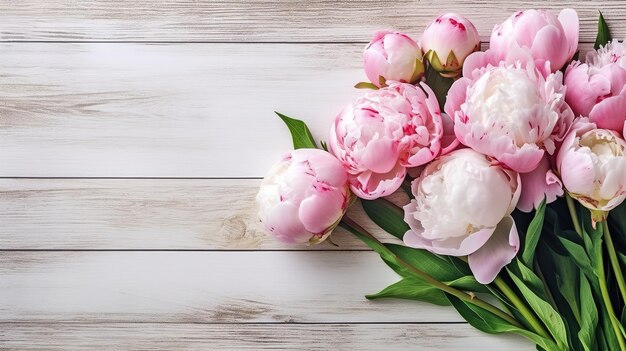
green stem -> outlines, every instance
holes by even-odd
[[[609,257],[619,288],[622,297],[622,301],[626,302],[626,283],[624,280],[624,276],[621,269],[620,264],[618,260],[616,252],[611,236],[608,225],[608,221],[606,219],[602,224],[603,235],[605,240],[608,253]]]
[[[502,278],[498,276],[494,281],[494,283],[511,302],[528,322],[535,333],[548,339],[552,339],[542,324],[536,318],[533,312],[529,310],[527,306],[524,303]]]
[[[343,216],[342,222],[347,228],[350,231],[358,237],[361,235],[365,236],[376,242],[387,251],[387,254],[394,256],[398,264],[409,270],[413,275],[421,279],[435,287],[447,293],[456,297],[465,302],[472,304],[490,312],[505,320],[509,323],[519,328],[524,329],[522,325],[511,316],[494,306],[474,296],[447,285],[434,278],[428,274],[416,268],[395,255],[392,251],[388,249],[375,237],[347,216]]]
[[[575,231],[581,236],[582,236],[582,231],[575,206],[575,204],[573,198],[568,194],[570,193],[566,192],[565,195],[566,200]]]
[[[615,312],[612,305],[611,299],[609,295],[606,279],[603,260],[601,255],[599,255],[598,274],[600,288],[603,301],[609,315],[609,319],[613,328],[616,338],[618,341],[621,351],[626,351],[626,342],[622,333],[619,325],[615,316]]]

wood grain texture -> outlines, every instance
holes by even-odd
[[[291,139],[286,127],[274,114],[274,110],[305,120],[317,139],[327,139],[331,122],[337,112],[347,103],[364,92],[351,87],[354,83],[364,78],[361,69],[361,45],[220,44],[60,44],[6,43],[0,45],[0,159],[0,177],[261,177],[282,154],[291,149]],[[585,45],[580,48],[584,52],[591,46]]]
[[[14,249],[95,250],[163,249],[174,250],[268,250],[367,250],[366,246],[351,234],[338,227],[332,235],[333,246],[329,241],[313,246],[288,246],[280,243],[267,235],[258,220],[255,199],[260,180],[252,179],[87,179],[0,179],[0,224],[0,250]],[[350,211],[350,216],[386,242],[400,242],[375,226],[368,218],[357,203]],[[395,197],[399,203],[406,203],[409,199],[400,191]]]
[[[327,139],[331,120],[343,105],[362,93],[351,86],[363,78],[360,66],[361,45],[209,44],[148,45],[144,44],[36,44],[15,43],[0,45],[0,159],[0,176],[91,177],[260,177],[292,146],[288,130],[273,112],[275,110],[307,120],[318,139]]]
[[[395,300],[368,301],[362,296],[379,291],[400,278],[371,252],[219,252],[34,252],[0,251],[0,322],[30,322],[121,323],[125,322],[192,323],[271,323],[310,322],[320,323],[389,322],[462,322],[454,309],[422,303]]]
[[[9,0],[2,0],[0,4],[0,39],[6,41],[51,40],[94,41],[183,41],[252,42],[264,41],[305,42],[367,42],[374,31],[383,28],[396,28],[418,37],[426,24],[439,14],[452,11],[465,15],[475,23],[483,39],[487,40],[494,25],[503,21],[518,9],[545,8],[557,11],[565,7],[576,8],[581,19],[581,41],[592,42],[596,38],[598,10],[602,10],[615,36],[620,38],[626,36],[626,25],[622,20],[626,14],[626,9],[622,0],[570,1],[551,1],[531,0],[511,2],[480,0],[476,1],[464,0],[345,1],[319,0],[312,1],[278,0],[197,1],[193,0],[148,2],[134,1],[79,2],[72,0],[40,1],[36,0],[22,1],[18,4]]]
[[[208,350],[308,350],[312,351],[331,350],[345,350],[378,351],[383,349],[436,351],[444,350],[485,351],[519,351],[532,349],[529,343],[519,337],[483,334],[464,324],[325,324],[289,325],[248,324],[242,325],[170,324],[141,323],[137,324],[45,324],[3,323],[0,327],[0,339],[5,341],[4,346],[10,349],[31,350],[44,349],[48,350],[85,349],[116,350]]]

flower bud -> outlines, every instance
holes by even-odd
[[[576,11],[572,9],[564,9],[557,16],[546,10],[531,10],[514,12],[504,23],[495,25],[490,40],[490,49],[498,53],[501,57],[505,57],[508,52],[516,48],[523,48],[529,50],[535,60],[535,64],[540,68],[546,62],[550,63],[551,72],[556,72],[572,59],[578,47],[579,27],[579,21]]]
[[[460,73],[464,61],[467,56],[473,52],[478,50],[480,46],[480,38],[478,32],[473,24],[466,18],[457,14],[449,13],[438,17],[427,26],[422,37],[421,44],[427,58],[433,69],[448,77],[455,77]]]
[[[379,31],[367,46],[364,52],[364,66],[365,72],[369,80],[375,85],[379,87],[385,87],[387,79],[406,83],[413,83],[419,80],[423,77],[425,70],[423,62],[423,55],[420,46],[412,39],[408,36],[402,33],[387,31]]]
[[[557,166],[564,186],[573,198],[577,199],[580,203],[594,212],[607,212],[616,207],[626,198],[626,158],[625,154],[626,142],[617,132],[606,129],[595,129],[595,124],[586,122],[586,118],[580,120],[563,142],[557,157]],[[604,219],[596,216],[594,220],[598,221]]]
[[[317,149],[298,149],[285,155],[281,161],[272,168],[262,182],[256,199],[259,211],[259,216],[266,229],[278,239],[288,244],[318,243],[324,240],[339,223],[349,204],[349,191],[347,183],[347,175],[340,161],[327,152]]]

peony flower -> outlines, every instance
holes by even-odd
[[[544,76],[532,63],[523,61],[526,51],[519,49],[510,52],[506,59],[495,66],[491,64],[492,52],[471,54],[466,61],[464,69],[464,77],[456,81],[449,90],[445,108],[446,113],[455,118],[454,130],[457,137],[461,143],[479,152],[493,157],[515,171],[525,173],[535,170],[546,152],[551,155],[555,152],[557,142],[561,141],[569,129],[574,117],[571,110],[564,100],[565,87],[562,83],[562,73],[558,72]]]
[[[412,39],[408,36],[402,33],[387,31],[380,31],[375,33],[375,36],[365,49],[364,54],[364,66],[365,72],[369,80],[375,85],[379,87],[384,86],[387,80],[411,83],[418,81],[424,74],[423,55],[420,46]]]
[[[587,54],[586,63],[574,62],[567,67],[564,81],[567,86],[566,100],[576,115],[588,117],[600,128],[610,129],[621,132],[623,128],[626,117],[624,113],[626,109],[626,45],[615,40],[597,51],[592,51]]]
[[[480,38],[478,32],[473,24],[466,18],[454,13],[449,13],[440,16],[427,25],[421,40],[421,45],[432,68],[446,76],[454,77],[459,74],[466,57],[473,52],[479,50],[480,46]]]
[[[504,57],[507,52],[515,48],[525,48],[531,52],[537,66],[543,66],[544,62],[549,61],[552,72],[556,72],[572,59],[578,47],[579,23],[576,11],[572,9],[563,9],[558,16],[544,10],[529,10],[516,12],[503,23],[495,26],[490,39],[490,48]]]
[[[284,242],[292,244],[311,243],[318,243],[324,240],[338,224],[349,204],[349,190],[347,184],[347,175],[341,163],[330,154],[322,150],[314,149],[297,149],[285,155],[281,161],[272,168],[262,182],[256,199],[259,211],[259,216],[266,229],[278,239]]]
[[[520,194],[519,177],[517,173],[494,164],[488,157],[470,149],[460,149],[441,157],[430,163],[412,184],[412,192],[415,197],[410,203],[404,207],[406,221],[411,228],[404,236],[405,244],[412,247],[426,249],[437,254],[455,256],[468,256],[468,263],[477,280],[484,285],[493,281],[500,270],[512,260],[519,248],[519,238],[515,224],[510,214],[515,208]]]
[[[563,184],[572,197],[576,199],[586,207],[593,211],[607,212],[619,205],[626,197],[626,142],[617,132],[606,129],[596,129],[596,125],[587,121],[587,119],[581,119],[567,136],[562,145],[557,156],[557,168],[560,173]],[[595,220],[603,220],[596,215]]]
[[[341,160],[348,172],[351,191],[360,198],[373,199],[391,194],[399,188],[405,176],[407,168],[426,164],[441,153],[443,130],[441,115],[435,95],[427,85],[421,82],[419,86],[404,83],[390,82],[389,86],[369,93],[343,109],[336,118],[331,128],[329,146],[332,153]],[[457,144],[453,142],[449,147],[454,148]]]

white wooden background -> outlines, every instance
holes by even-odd
[[[359,94],[351,85],[366,78],[361,70],[361,50],[375,29],[393,27],[418,36],[425,24],[437,14],[454,9],[472,19],[486,40],[492,27],[518,8],[576,7],[581,18],[581,39],[587,49],[595,37],[597,10],[602,9],[616,38],[626,34],[624,1],[358,1],[267,1],[263,0],[197,1],[139,1],[0,0],[0,349],[310,349],[532,350],[533,346],[518,337],[491,336],[477,332],[462,322],[452,309],[405,301],[366,301],[363,297],[398,279],[375,255],[340,229],[334,236],[334,243],[307,248],[285,247],[264,236],[255,216],[254,197],[260,178],[281,153],[290,148],[290,136],[272,110],[276,110],[308,121],[318,139],[325,139],[331,119],[343,104]]]

